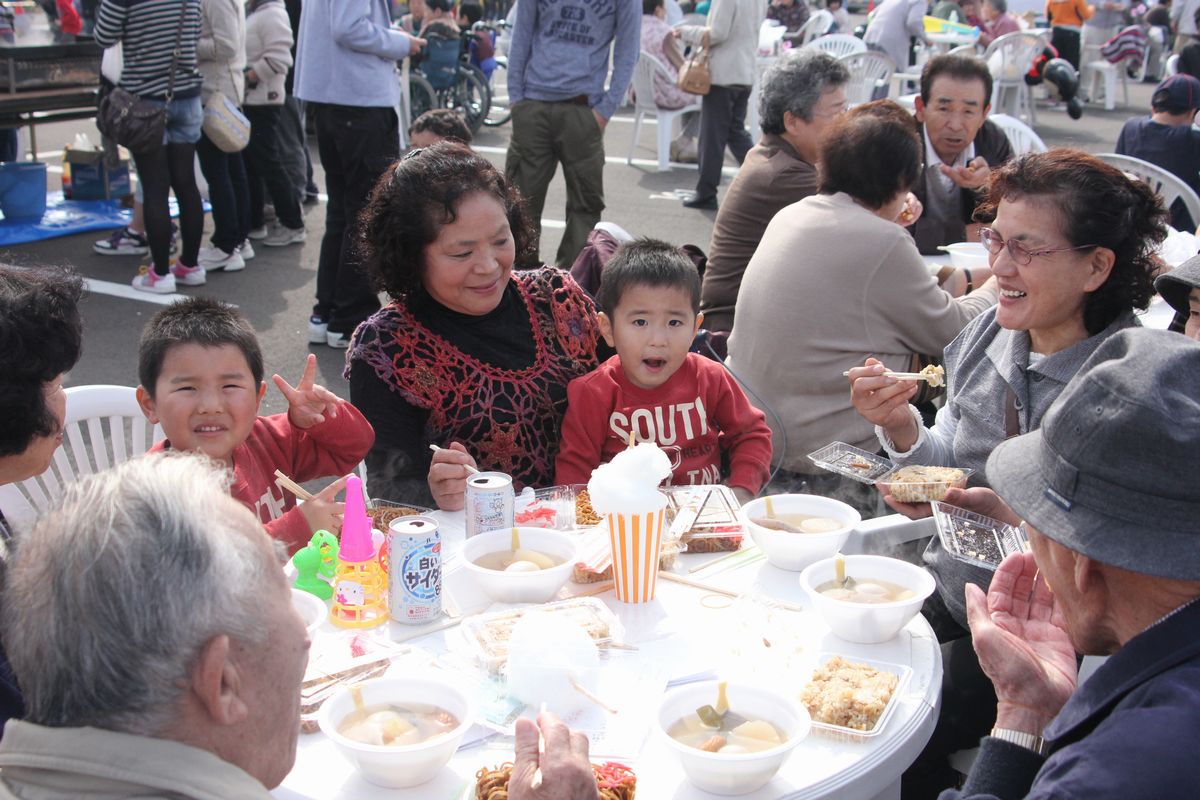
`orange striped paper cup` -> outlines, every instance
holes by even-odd
[[[612,513],[607,516],[613,559],[614,590],[618,600],[628,603],[644,603],[654,599],[658,573],[666,500],[663,495],[661,505],[656,509],[642,513]]]

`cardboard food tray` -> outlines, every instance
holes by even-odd
[[[911,677],[912,669],[908,666],[879,661],[873,659],[828,652],[818,654],[817,667],[822,666],[836,656],[840,656],[847,661],[867,666],[897,675],[897,683],[883,711],[870,730],[863,730],[821,722],[813,718],[812,727],[814,731],[836,740],[857,743],[867,742],[880,735],[886,728]]]
[[[941,502],[934,502],[932,506],[938,535],[946,552],[956,559],[994,571],[1005,558],[1012,553],[1025,551],[1028,547],[1027,538],[1022,530],[984,515]]]

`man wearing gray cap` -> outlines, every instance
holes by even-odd
[[[1011,555],[997,571],[987,596],[975,585],[967,585],[968,617],[981,665],[993,683],[998,699],[996,726],[982,747],[963,789],[944,791],[940,798],[1194,798],[1200,783],[1196,743],[1200,738],[1200,453],[1200,344],[1164,330],[1129,329],[1113,336],[1095,352],[1046,415],[1040,430],[1001,443],[988,460],[987,475],[993,488],[954,492],[947,501],[1025,527],[1033,553]],[[1076,653],[1112,656],[1077,689]]]

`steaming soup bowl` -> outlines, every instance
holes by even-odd
[[[843,524],[835,530],[822,533],[796,533],[771,529],[758,524],[753,520],[767,517],[766,498],[755,499],[743,506],[742,511],[748,529],[754,541],[763,551],[769,563],[778,568],[790,571],[799,571],[818,560],[832,556],[842,548],[850,534],[861,523],[861,515],[849,505],[834,499],[809,494],[783,494],[770,497],[773,513],[782,515],[799,514],[831,518]]]
[[[682,743],[671,737],[667,731],[687,714],[704,705],[713,703],[718,692],[716,680],[685,685],[669,691],[659,706],[656,719],[658,733],[678,756],[688,780],[700,790],[719,795],[740,795],[755,791],[770,782],[794,749],[810,733],[811,719],[806,709],[790,696],[749,684],[729,683],[728,694],[731,710],[749,719],[761,719],[769,722],[785,734],[785,742],[772,748],[750,753],[717,753],[704,751]]]
[[[451,759],[472,723],[475,711],[467,694],[447,679],[407,675],[372,679],[340,690],[322,705],[318,713],[318,722],[321,730],[335,745],[338,751],[354,765],[366,781],[390,789],[416,786],[430,781]],[[459,724],[447,734],[417,744],[399,746],[366,744],[349,738],[338,732],[338,727],[355,708],[351,688],[360,688],[365,707],[389,703],[432,705],[446,710],[459,720]]]
[[[813,606],[835,635],[848,641],[871,644],[889,641],[919,612],[924,600],[932,594],[936,587],[933,577],[923,568],[898,559],[874,555],[845,555],[845,575],[859,581],[880,580],[899,585],[912,591],[913,595],[903,600],[881,603],[852,602],[833,598],[818,591],[818,587],[836,578],[835,557],[821,560],[804,569],[799,576],[800,585],[811,597]]]
[[[576,562],[576,545],[570,535],[549,529],[517,527],[522,548],[534,550],[561,560],[559,564],[548,569],[526,572],[508,572],[481,567],[474,562],[482,556],[492,553],[511,550],[513,528],[508,528],[484,532],[465,540],[462,551],[465,567],[472,578],[492,600],[509,603],[541,603],[551,600],[568,579]]]

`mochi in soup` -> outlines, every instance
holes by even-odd
[[[833,599],[856,603],[873,604],[895,602],[913,597],[915,593],[907,588],[884,580],[859,580],[849,579],[845,584],[837,580],[828,581],[815,587],[818,592]]]
[[[387,703],[367,706],[350,712],[338,726],[338,732],[355,741],[370,745],[403,746],[419,744],[449,733],[459,726],[459,720],[451,713],[437,706],[417,703],[392,704]]]

